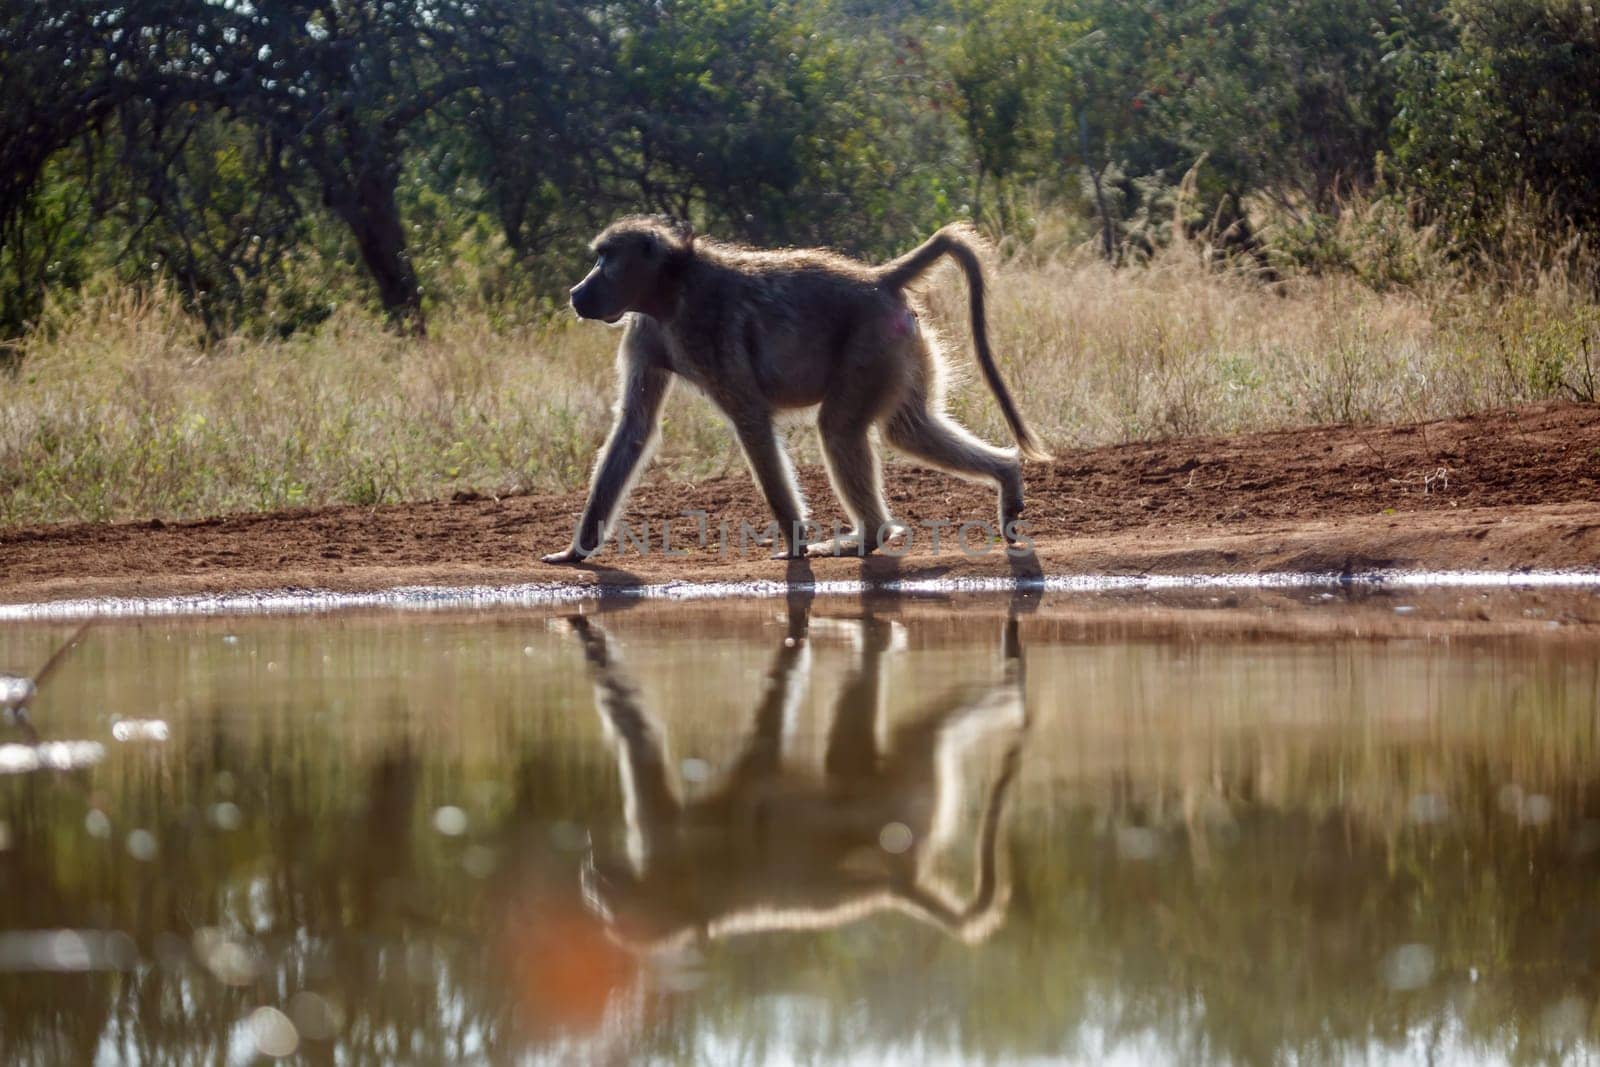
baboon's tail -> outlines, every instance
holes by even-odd
[[[975,237],[968,226],[954,224],[943,228],[919,247],[882,267],[879,272],[879,284],[888,289],[899,290],[924,273],[941,257],[949,254],[960,264],[968,280],[973,337],[981,369],[1024,456],[1036,460],[1047,460],[1051,458],[1024,423],[998,370],[987,336],[984,302],[985,285],[979,258],[973,247]]]

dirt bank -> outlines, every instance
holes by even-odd
[[[1036,557],[1012,561],[997,549],[977,556],[952,548],[948,529],[936,554],[925,526],[905,558],[821,560],[799,571],[821,578],[895,578],[1020,574],[1353,571],[1391,567],[1478,570],[1593,567],[1600,563],[1600,408],[1590,405],[1547,405],[1378,430],[1337,427],[1060,452],[1055,462],[1030,465],[1028,511]],[[689,485],[648,483],[633,496],[628,518],[650,530],[651,553],[609,551],[582,568],[548,568],[537,557],[568,541],[582,495],[463,499],[379,507],[340,507],[221,517],[191,522],[48,526],[0,531],[0,602],[289,587],[359,590],[418,583],[497,583],[567,580],[588,584],[782,578],[798,569],[737,548],[739,523],[765,524],[764,510],[749,477],[738,475]],[[992,492],[931,472],[896,465],[889,473],[893,510],[912,524],[991,519]],[[824,522],[839,517],[821,471],[802,472],[809,497]],[[710,545],[696,549],[685,510],[706,511],[711,525]],[[688,554],[669,557],[660,551],[662,521],[674,519],[672,547]],[[718,552],[717,524],[726,521],[731,532],[728,553]]]

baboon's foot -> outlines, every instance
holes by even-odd
[[[554,565],[567,565],[585,562],[590,556],[575,547],[559,552],[541,556],[541,562]]]

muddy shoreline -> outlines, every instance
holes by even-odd
[[[464,492],[452,500],[373,507],[331,507],[191,520],[66,525],[0,530],[0,605],[101,597],[144,597],[291,589],[366,592],[404,586],[571,585],[590,593],[668,583],[859,582],[867,585],[973,579],[1033,580],[1078,575],[1356,575],[1395,571],[1590,571],[1600,564],[1600,407],[1555,404],[1386,428],[1335,427],[1059,451],[1057,460],[1027,468],[1033,555],[1021,558],[916,542],[904,557],[826,559],[790,565],[718,543],[718,524],[765,523],[759,496],[743,472],[688,485],[649,480],[635,495],[627,517],[652,531],[651,552],[609,550],[583,567],[546,567],[537,558],[568,541],[582,494],[506,497]],[[895,514],[917,526],[990,519],[992,493],[940,474],[896,465],[886,473]],[[801,473],[819,521],[839,518],[820,470]],[[694,544],[692,510],[706,513],[712,533],[705,548]],[[673,521],[673,556],[661,552],[659,530]]]

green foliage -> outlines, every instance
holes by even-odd
[[[1505,238],[1506,199],[1527,196],[1542,202],[1550,219],[1567,221],[1590,235],[1600,226],[1600,17],[1592,5],[1574,0],[1458,0],[1450,5],[1447,30],[1431,40],[1412,43],[1398,54],[1402,105],[1396,126],[1395,151],[1403,182],[1419,194],[1428,210],[1461,237],[1480,248],[1494,248]]]
[[[1209,0],[1198,3],[1173,3],[1161,22],[1165,44],[1161,59],[1145,67],[1147,82],[1137,98],[1170,140],[1192,158],[1207,154],[1210,172],[1237,194],[1256,190],[1324,212],[1336,210],[1340,196],[1370,183],[1376,154],[1384,145],[1393,106],[1393,86],[1382,61],[1397,18],[1409,4],[1383,0],[1314,0],[1290,4],[1265,0]]]
[[[1295,264],[1310,272],[1350,274],[1375,291],[1424,290],[1430,287],[1449,287],[1457,283],[1460,270],[1449,258],[1448,249],[1436,226],[1417,226],[1408,205],[1395,196],[1353,196],[1342,201],[1337,216],[1306,215],[1275,220],[1273,250],[1279,258]]]
[[[948,62],[959,110],[975,159],[979,201],[987,185],[992,188],[1001,225],[1011,223],[1007,187],[1019,179],[1034,179],[1056,171],[1071,114],[1068,45],[1083,32],[1083,23],[1072,17],[1067,3],[1039,3],[1034,0],[1002,0],[998,3],[958,0],[951,5],[960,26],[953,35]]]
[[[643,210],[677,214],[705,231],[762,244],[826,244],[878,258],[952,217],[975,216],[1015,246],[1032,247],[1042,220],[1074,216],[1076,240],[1095,234],[1112,261],[1145,258],[1176,235],[1263,265],[1353,271],[1371,284],[1411,286],[1446,259],[1530,262],[1534,282],[1560,260],[1570,275],[1591,274],[1600,206],[1600,19],[1580,0],[1275,0],[907,0],[886,6],[849,0],[669,0],[643,5],[590,5],[577,0],[303,0],[257,5],[190,0],[69,0],[0,8],[0,335],[14,338],[34,327],[47,304],[110,269],[127,283],[172,285],[214,339],[233,331],[290,333],[322,323],[342,302],[372,301],[401,329],[420,330],[431,309],[464,302],[516,322],[560,307],[593,232],[620,213]]]
[[[918,176],[917,160],[941,139],[913,142],[921,109],[911,86],[888,70],[928,71],[920,43],[913,38],[891,43],[875,34],[856,35],[826,6],[763,0],[726,0],[709,4],[684,0],[626,13],[627,25],[617,27],[616,77],[596,90],[605,93],[609,157],[600,161],[602,200],[620,210],[641,208],[686,218],[711,231],[761,244],[835,244],[860,252],[884,253],[904,242],[904,231],[938,222],[938,202],[910,198],[911,187],[929,187]]]
[[[34,191],[18,209],[8,238],[0,243],[0,336],[15,336],[28,330],[42,308],[48,290],[75,291],[90,272],[95,250],[90,229],[82,223],[88,191],[82,182],[71,181],[70,174],[78,160],[66,153],[46,163]]]

